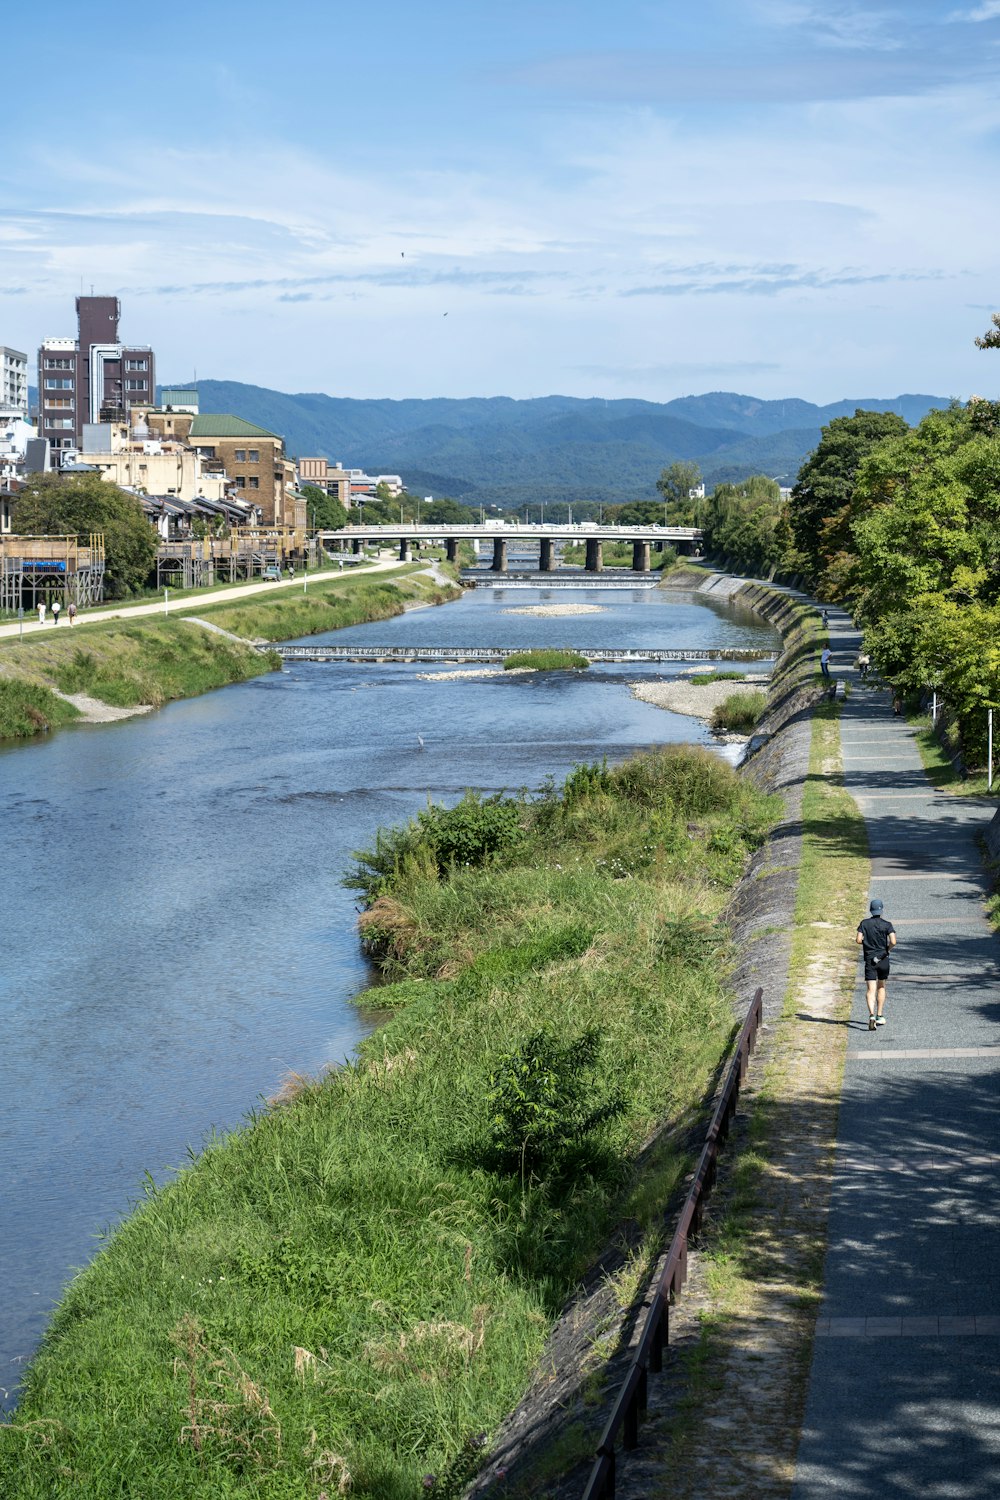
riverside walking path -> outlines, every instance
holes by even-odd
[[[1000,944],[984,914],[985,876],[976,840],[988,823],[995,804],[936,791],[925,776],[911,725],[893,715],[888,693],[859,683],[852,667],[860,642],[846,614],[829,611],[835,676],[854,680],[840,719],[844,783],[863,812],[871,848],[871,897],[881,898],[898,937],[888,988],[885,1026],[869,1033],[861,965],[851,1014],[832,1186],[822,1298],[791,1500],[919,1496],[932,1500],[980,1500],[1000,1494]]]
[[[162,598],[138,604],[108,604],[82,610],[77,617],[77,625],[98,623],[113,620],[174,613],[183,616],[199,606],[227,605],[234,601],[261,594],[280,596],[291,590],[307,588],[308,584],[330,582],[340,578],[396,570],[404,565],[394,558],[355,566],[342,572],[339,568],[324,568],[281,582],[273,581],[239,584],[200,591],[170,592],[166,601]],[[67,613],[63,609],[61,624],[54,621],[49,611],[41,624],[34,613],[26,614],[24,620],[0,624],[0,638],[26,637],[57,630],[61,633],[71,628]]]

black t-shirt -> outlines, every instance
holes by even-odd
[[[859,923],[858,932],[862,938],[863,952],[865,959],[873,958],[877,961],[889,955],[889,937],[895,930],[892,924],[881,916],[871,916]]]

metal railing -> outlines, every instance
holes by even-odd
[[[741,1030],[734,1054],[662,1272],[653,1288],[645,1322],[627,1374],[601,1437],[582,1500],[612,1500],[615,1495],[616,1443],[620,1435],[626,1452],[638,1446],[639,1422],[646,1409],[648,1374],[662,1371],[663,1352],[669,1342],[669,1304],[678,1295],[686,1279],[689,1240],[695,1239],[700,1229],[705,1203],[716,1180],[718,1156],[729,1132],[740,1089],[762,1020],[763,991],[758,987]]]

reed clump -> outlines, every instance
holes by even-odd
[[[546,671],[551,670],[581,670],[590,666],[589,660],[585,656],[570,650],[549,648],[524,651],[510,655],[504,661],[504,669],[509,671],[522,670]]]
[[[0,1433],[0,1494],[19,1500],[117,1493],[194,1497],[258,1495],[277,1500],[336,1493],[401,1500],[426,1491],[448,1493],[481,1461],[490,1434],[521,1396],[553,1320],[620,1215],[650,1226],[658,1219],[645,1145],[660,1125],[685,1119],[703,1098],[734,1028],[720,909],[779,808],[707,752],[673,747],[614,766],[586,765],[536,798],[465,798],[453,809],[432,808],[360,855],[347,877],[365,903],[364,933],[388,981],[365,997],[391,1014],[346,1066],[312,1083],[292,1079],[278,1102],[205,1151],[164,1188],[148,1185],[141,1204],[69,1287],[27,1377],[18,1413]],[[680,1158],[661,1142],[654,1170],[674,1181]]]

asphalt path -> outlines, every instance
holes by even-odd
[[[342,577],[394,570],[404,565],[395,558],[362,565],[351,565],[343,570],[338,567],[317,570],[281,583],[271,581],[234,585],[227,588],[185,593],[182,598],[168,592],[168,598],[137,604],[120,604],[101,606],[79,611],[76,622],[80,624],[164,614],[186,614],[199,608],[225,604],[260,594],[281,594],[297,589],[301,592],[304,585],[329,581]],[[22,621],[0,624],[0,638],[36,636],[41,633],[70,628],[67,612],[64,605],[59,624],[54,623],[50,610],[43,625],[33,612]]]
[[[923,772],[911,725],[893,715],[889,693],[860,683],[852,665],[861,643],[847,615],[829,611],[834,676],[853,680],[840,720],[845,784],[863,813],[871,846],[871,896],[881,898],[898,937],[888,988],[885,1026],[869,1033],[860,962],[849,1032],[833,1179],[824,1285],[792,1500],[904,1496],[935,1500],[983,1500],[1000,1495],[1000,940],[984,917],[985,876],[977,841],[995,811],[994,802],[937,792]]]

